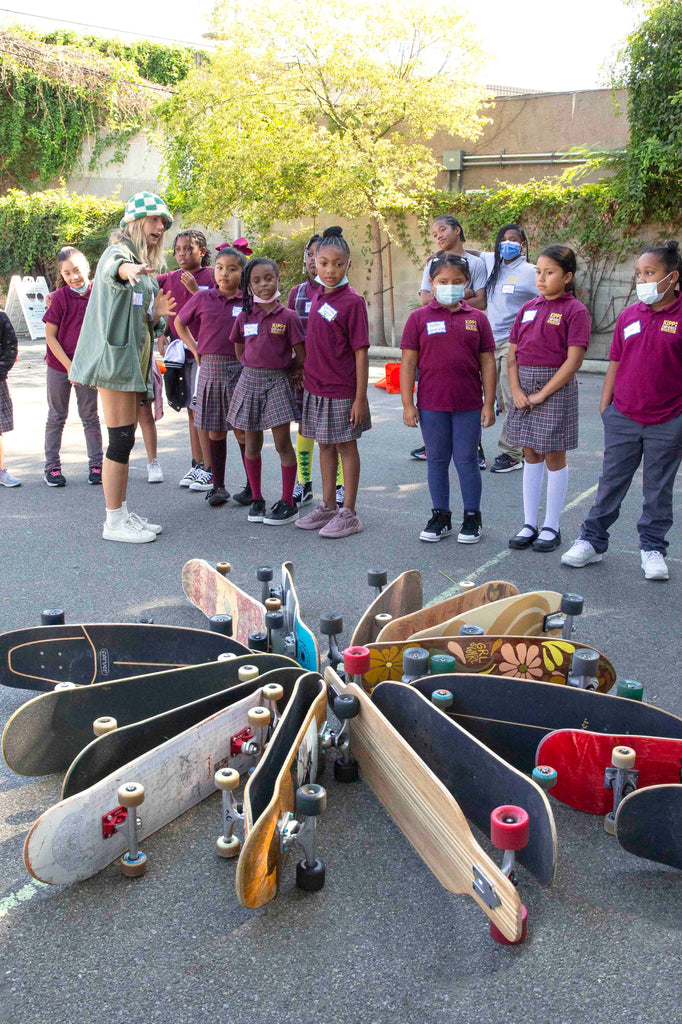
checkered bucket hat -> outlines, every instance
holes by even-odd
[[[121,229],[133,221],[149,216],[159,216],[164,219],[166,230],[173,225],[173,219],[163,199],[152,191],[142,191],[131,196],[125,205],[124,214],[120,222]]]

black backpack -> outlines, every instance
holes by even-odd
[[[192,365],[165,362],[166,370],[164,377],[164,384],[167,401],[175,411],[179,411],[187,406],[189,395],[189,373]]]

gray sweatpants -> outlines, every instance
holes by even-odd
[[[89,463],[90,467],[102,465],[102,439],[97,406],[99,393],[94,388],[72,385],[67,374],[47,366],[47,390],[48,412],[45,433],[45,472],[60,465],[60,453],[63,430],[68,414],[72,386],[75,390],[78,412],[83,426]]]
[[[581,537],[592,544],[596,551],[602,553],[607,550],[609,539],[608,529],[618,518],[621,505],[628,491],[634,475],[643,459],[643,510],[637,526],[641,551],[658,551],[665,555],[668,545],[665,538],[673,522],[673,489],[676,475],[682,459],[682,414],[664,423],[652,425],[642,425],[623,415],[611,403],[602,414],[604,429],[604,459],[595,502],[581,528]]]
[[[507,363],[507,358],[509,350],[509,338],[496,343],[495,359],[497,375],[496,396],[500,412],[497,422],[502,421],[502,428],[498,442],[499,453],[505,453],[517,461],[523,461],[523,448],[509,444],[505,437],[506,415],[514,406],[508,374]]]

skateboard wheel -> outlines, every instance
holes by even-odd
[[[217,614],[210,617],[209,622],[210,631],[220,633],[231,638],[233,628],[232,617],[227,614]]]
[[[135,624],[154,624],[154,619],[150,616],[141,615],[135,618]]]
[[[443,653],[434,653],[430,659],[430,673],[433,675],[454,673],[457,669],[457,663],[455,658],[451,655]]]
[[[497,942],[504,945],[513,945],[522,943],[526,939],[527,931],[527,908],[522,903],[521,907],[522,915],[522,932],[520,938],[516,940],[510,940],[498,929],[492,920],[490,922],[490,933],[492,938]]]
[[[77,688],[75,683],[71,682],[62,682],[56,684],[54,688],[56,692],[65,690],[69,690]]]
[[[295,799],[295,806],[297,814],[303,815],[311,817],[320,815],[327,809],[327,792],[323,787],[315,783],[308,783],[299,787],[296,792]]]
[[[122,873],[128,877],[138,877],[144,874],[147,868],[147,858],[145,854],[140,852],[136,860],[132,861],[129,858],[127,853],[122,856],[119,863],[121,867]]]
[[[467,591],[472,589],[475,587],[475,583],[472,581],[460,581],[457,586],[463,591]]]
[[[96,738],[116,730],[117,728],[117,720],[112,717],[104,716],[97,719],[93,722],[93,732]]]
[[[342,721],[356,717],[359,713],[360,709],[360,704],[358,698],[351,694],[341,694],[335,698],[333,706],[335,716]]]
[[[429,670],[429,654],[426,649],[418,647],[404,649],[403,658],[403,674],[412,678],[417,678],[428,674]]]
[[[311,865],[303,860],[297,863],[296,872],[296,886],[303,891],[312,892],[320,891],[324,887],[325,881],[325,865],[320,859],[316,859]]]
[[[380,613],[374,616],[374,624],[376,632],[378,633],[393,620],[393,616],[389,613]]]
[[[281,600],[276,597],[271,597],[266,599],[265,604],[266,610],[270,612],[275,612],[281,609]]]
[[[65,614],[63,609],[57,608],[43,610],[41,614],[41,625],[61,625],[65,624]]]
[[[236,653],[230,652],[226,652],[218,655],[217,661],[221,662],[230,661],[236,659],[237,657]]]
[[[508,805],[503,805],[491,811],[491,829],[490,836],[492,844],[502,850],[518,850],[523,848],[528,844],[529,828],[529,817],[526,811],[518,806]]]
[[[480,626],[473,624],[464,624],[460,627],[459,634],[461,636],[479,636],[485,634],[485,630]]]
[[[558,779],[558,775],[555,769],[549,766],[543,765],[538,765],[533,769],[532,778],[542,789],[547,790],[551,789],[556,783]]]
[[[257,581],[262,582],[270,582],[273,578],[273,569],[270,567],[263,566],[256,569],[256,575]]]
[[[258,667],[253,665],[241,665],[238,670],[238,680],[241,682],[248,682],[258,677],[260,673]]]
[[[359,774],[358,763],[356,759],[351,757],[345,762],[340,759],[335,760],[333,774],[336,782],[345,784],[353,782],[357,780]]]
[[[617,682],[616,693],[617,696],[631,699],[639,701],[643,701],[643,685],[635,680],[621,680]]]
[[[274,683],[267,683],[262,689],[262,696],[264,700],[278,702],[284,697],[284,689],[280,684]]]
[[[255,707],[248,710],[248,721],[251,728],[264,728],[270,724],[271,716],[269,709],[262,707]]]
[[[255,632],[248,635],[248,647],[253,651],[259,651],[263,652],[267,651],[267,634],[264,632]]]
[[[611,762],[614,767],[622,769],[630,769],[634,767],[636,757],[636,753],[634,749],[626,746],[613,747],[612,753]]]
[[[448,689],[437,689],[431,693],[431,701],[435,706],[444,711],[453,704],[453,695]]]
[[[380,570],[369,570],[367,574],[367,582],[370,587],[382,587],[387,585],[387,572]]]
[[[266,611],[265,620],[266,628],[272,630],[281,629],[284,623],[284,615],[280,606],[279,610]],[[278,605],[281,604],[277,600]]]
[[[584,597],[578,594],[567,593],[561,595],[561,604],[560,609],[565,615],[576,616],[582,614],[584,606]]]
[[[610,812],[604,816],[604,828],[607,834],[611,835],[615,835],[616,833],[615,816],[614,812]]]
[[[331,614],[321,616],[320,621],[320,633],[325,636],[336,636],[343,632],[343,620],[341,616]]]
[[[127,808],[133,808],[143,804],[145,793],[143,785],[136,783],[127,783],[119,787],[117,797],[120,805]]]
[[[239,854],[240,848],[240,840],[237,836],[233,835],[227,838],[220,836],[216,843],[216,851],[219,857],[228,859],[233,858]]]
[[[573,655],[571,671],[574,676],[583,676],[596,677],[598,672],[599,663],[600,657],[598,651],[584,650],[576,650]]]
[[[217,562],[216,570],[221,576],[226,577],[231,571],[231,564],[225,561]]]
[[[239,772],[231,768],[222,768],[215,772],[214,781],[216,788],[222,791],[231,791],[238,787],[240,783],[240,777]]]
[[[348,676],[362,675],[368,671],[371,665],[369,648],[361,646],[354,646],[346,649],[343,653],[344,670]]]

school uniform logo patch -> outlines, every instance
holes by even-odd
[[[284,335],[286,332],[286,324],[279,322],[273,322],[271,326],[271,334],[280,335]]]
[[[546,323],[553,325],[560,325],[562,321],[562,314],[554,312],[549,315]]]
[[[445,321],[433,321],[431,322],[427,322],[426,327],[428,335],[438,334],[442,333],[446,333],[446,326]]]
[[[478,332],[478,325],[476,320],[472,319],[466,319],[465,322],[465,329],[469,331],[473,331]]]
[[[677,333],[678,327],[678,322],[670,320],[664,320],[661,326],[661,331],[664,332],[673,334]]]

